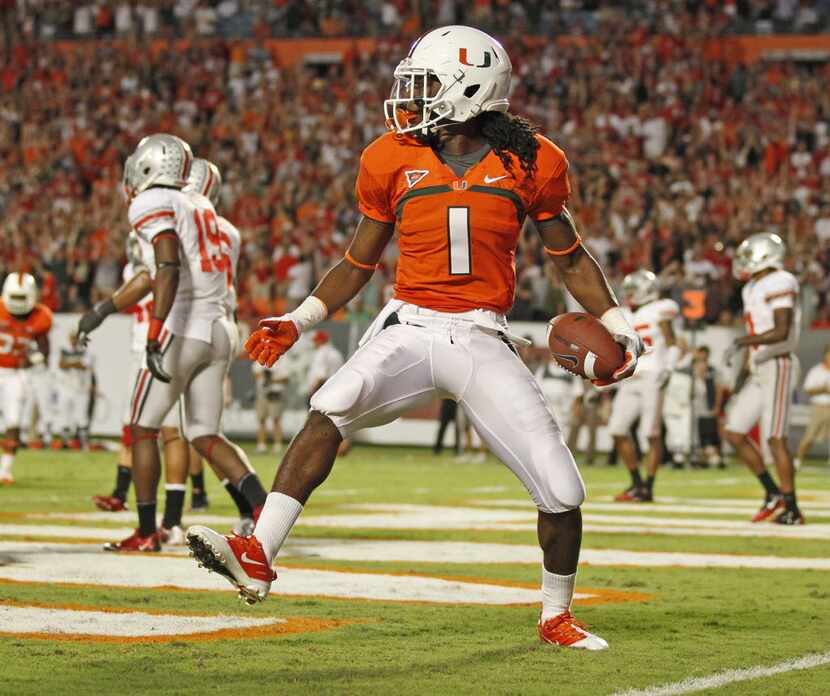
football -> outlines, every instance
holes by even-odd
[[[624,351],[598,319],[587,313],[572,312],[557,316],[549,322],[548,343],[552,355],[560,366],[572,373],[588,379],[608,380],[613,374],[624,362]]]

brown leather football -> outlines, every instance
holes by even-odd
[[[548,341],[551,354],[560,366],[572,373],[588,379],[608,380],[624,361],[624,351],[598,319],[587,313],[572,312],[557,316],[549,322]]]

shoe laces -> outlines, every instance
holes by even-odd
[[[586,637],[587,627],[584,623],[577,621],[570,611],[566,611],[561,614],[551,618],[542,623],[542,629],[556,637],[558,641],[566,645],[582,639]]]

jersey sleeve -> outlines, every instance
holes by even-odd
[[[780,279],[776,278],[776,282],[772,283],[765,297],[765,301],[773,310],[781,308],[794,308],[798,291],[798,284],[795,278],[791,274],[781,275]]]
[[[40,336],[48,334],[52,327],[53,321],[53,315],[50,309],[44,305],[37,305],[37,311],[32,316],[32,329],[35,336]]]
[[[547,139],[540,136],[536,138],[540,144],[537,153],[537,168],[536,175],[540,182],[530,203],[527,212],[533,220],[538,221],[548,220],[560,214],[566,205],[572,189],[567,175],[569,164],[563,151]]]
[[[383,181],[384,177],[371,165],[377,154],[367,149],[361,157],[359,169],[355,188],[359,211],[367,217],[380,222],[395,223],[395,215],[391,205],[391,187],[386,185]]]
[[[176,230],[176,211],[173,202],[164,189],[150,189],[140,194],[131,203],[128,214],[130,224],[135,232],[146,241],[151,242],[159,233],[170,230]]]

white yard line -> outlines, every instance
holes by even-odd
[[[0,632],[18,635],[34,634],[77,635],[126,638],[177,636],[232,630],[244,631],[248,629],[286,623],[286,619],[229,616],[223,615],[211,616],[150,614],[139,612],[114,612],[101,611],[0,605]]]
[[[766,667],[760,665],[748,668],[731,670],[719,672],[706,677],[690,678],[677,682],[644,689],[632,689],[624,691],[616,692],[611,696],[678,696],[710,689],[720,688],[735,683],[796,671],[811,669],[830,663],[830,652],[818,654],[811,654],[788,660]]]

